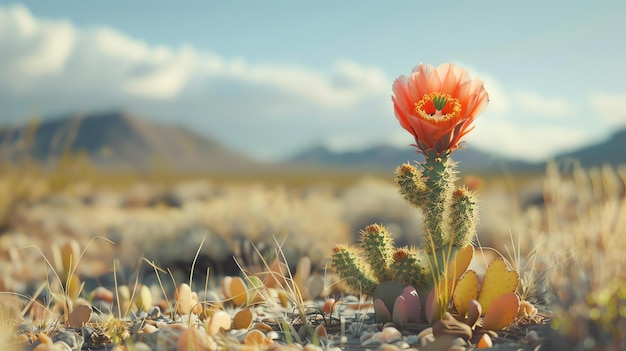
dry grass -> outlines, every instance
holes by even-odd
[[[575,163],[568,169],[559,169],[555,163],[548,166],[544,190],[545,206],[529,208],[526,234],[537,250],[537,269],[548,277],[548,287],[554,294],[550,304],[554,312],[555,346],[564,349],[622,350],[626,343],[626,260],[623,255],[626,250],[626,167],[613,168],[608,166],[597,169],[584,170]]]
[[[22,248],[33,245],[39,247],[47,258],[53,244],[61,245],[73,237],[83,246],[97,235],[116,243],[88,248],[81,260],[81,275],[95,277],[111,273],[114,262],[120,262],[121,280],[132,280],[131,275],[123,276],[124,269],[132,270],[143,257],[161,267],[190,267],[197,249],[201,247],[198,263],[200,271],[206,271],[206,265],[220,266],[244,242],[249,241],[258,246],[274,246],[276,238],[285,244],[280,247],[284,262],[295,263],[300,256],[307,254],[317,268],[323,267],[328,251],[336,244],[354,241],[359,229],[370,223],[384,223],[393,232],[396,243],[417,245],[423,234],[420,214],[401,199],[391,179],[393,175],[362,178],[360,174],[331,174],[310,176],[264,175],[254,179],[222,176],[176,176],[164,172],[141,178],[134,174],[103,174],[94,171],[81,155],[68,155],[54,167],[45,169],[25,160],[0,172],[0,268],[4,274],[0,280],[0,290],[32,294],[44,279],[45,264],[39,254]],[[522,277],[523,298],[548,306],[554,313],[555,342],[557,347],[573,349],[619,350],[626,340],[626,221],[626,167],[584,170],[574,164],[560,169],[553,164],[548,167],[542,188],[537,186],[536,178],[526,175],[499,178],[492,175],[484,175],[479,196],[481,221],[478,229],[481,244],[506,252],[507,247]],[[0,341],[13,326],[7,316],[0,325]],[[189,272],[174,272],[175,278],[182,282]]]

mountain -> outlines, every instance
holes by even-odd
[[[258,162],[224,148],[217,143],[206,137],[184,128],[156,123],[124,111],[111,111],[107,112],[67,116],[47,120],[41,124],[7,128],[0,131],[0,159],[14,159],[18,156],[26,156],[39,161],[55,161],[66,151],[86,153],[90,161],[94,166],[107,169],[129,169],[142,171],[154,169],[164,169],[182,172],[227,172],[240,170],[260,165]]]
[[[309,166],[322,166],[347,169],[369,169],[373,170],[384,169],[393,169],[405,162],[423,161],[424,157],[416,152],[417,149],[411,147],[399,148],[387,145],[382,145],[358,151],[334,152],[323,146],[317,146],[297,154],[290,158],[289,162]],[[486,171],[517,170],[535,170],[538,166],[524,161],[508,159],[490,154],[471,148],[456,150],[452,156],[455,161],[459,162],[459,168],[464,171],[482,172]]]
[[[563,161],[569,159],[575,159],[579,161],[583,167],[601,166],[604,164],[618,165],[619,164],[626,164],[626,128],[625,128],[616,132],[609,138],[607,140],[572,151],[560,154],[554,158],[558,161]]]
[[[394,168],[405,162],[423,161],[423,156],[416,153],[415,148],[400,148],[384,145],[357,151],[335,152],[323,146],[316,146],[295,155],[289,159],[290,163],[299,164],[305,166],[329,167],[345,169],[366,169],[373,170]],[[513,171],[541,172],[545,170],[546,161],[532,162],[501,157],[485,152],[468,145],[467,148],[456,150],[451,157],[459,163],[459,170],[472,172]],[[586,146],[570,152],[560,154],[551,158],[561,162],[568,159],[578,159],[583,167],[600,166],[604,164],[609,164],[613,165],[626,164],[626,128],[615,132],[608,140],[595,144]]]

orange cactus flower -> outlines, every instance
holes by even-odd
[[[462,137],[473,129],[473,121],[485,108],[488,102],[488,95],[481,80],[477,79],[472,80],[467,70],[451,64],[442,64],[437,67],[419,64],[413,71],[409,77],[401,76],[397,78],[393,85],[394,96],[392,96],[395,114],[402,127],[411,133],[415,137],[417,147],[427,156],[430,149],[435,151],[438,156],[446,156],[459,147],[459,143]]]

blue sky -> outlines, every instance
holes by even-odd
[[[276,1],[180,2],[150,1],[35,1],[20,3],[0,1],[0,89],[1,123],[17,123],[35,115],[44,118],[61,114],[123,107],[151,119],[188,126],[237,150],[262,159],[279,159],[320,142],[337,150],[356,149],[383,143],[404,146],[414,142],[394,118],[391,100],[391,84],[398,75],[407,75],[419,62],[435,64],[452,62],[469,69],[473,76],[484,80],[491,99],[486,111],[476,121],[476,128],[467,138],[471,146],[509,156],[534,160],[605,138],[617,128],[626,127],[626,26],[624,1],[478,1],[436,2],[407,1]]]

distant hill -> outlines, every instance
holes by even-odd
[[[234,171],[259,165],[258,162],[227,149],[206,137],[181,127],[166,125],[152,122],[124,111],[110,111],[110,112],[65,116],[45,121],[37,126],[26,126],[7,128],[0,131],[0,158],[6,159],[26,155],[36,160],[54,162],[64,151],[83,152],[87,154],[91,163],[97,167],[109,169],[130,169],[134,170],[165,169],[183,172]]]
[[[394,168],[405,162],[423,161],[423,157],[410,147],[400,148],[384,145],[357,151],[334,152],[323,146],[316,146],[295,155],[289,159],[290,163],[312,166],[348,169],[366,169],[373,170]],[[472,147],[466,144],[467,148],[458,150],[453,153],[452,158],[459,163],[460,170],[473,172],[514,171],[544,172],[546,161],[530,162],[496,156]],[[560,154],[552,158],[558,161],[569,159],[578,159],[583,167],[600,166],[604,164],[618,165],[626,163],[626,128],[615,133],[607,140],[596,144],[583,147],[576,150]]]
[[[569,159],[575,159],[579,161],[583,167],[601,166],[604,164],[618,165],[619,164],[626,164],[626,128],[625,128],[616,132],[608,139],[599,143],[580,148],[576,150],[560,154],[555,158],[557,161],[561,161]]]
[[[315,165],[329,167],[335,167],[347,169],[369,169],[373,170],[384,169],[393,169],[402,164],[408,162],[423,161],[424,157],[420,154],[416,153],[416,149],[411,147],[399,148],[386,145],[382,145],[358,151],[334,152],[323,146],[318,146],[297,154],[290,158],[289,162],[311,166]],[[538,169],[538,165],[518,160],[507,159],[486,153],[469,147],[455,151],[452,158],[459,163],[459,168],[464,171],[471,171],[476,172],[481,171],[522,170],[533,170]]]
[[[86,153],[92,165],[102,169],[123,169],[141,171],[161,169],[183,173],[202,172],[236,174],[312,174],[318,172],[388,171],[405,162],[423,161],[423,157],[412,147],[377,146],[357,151],[335,152],[323,146],[316,146],[299,153],[284,162],[270,163],[257,161],[228,149],[207,137],[185,128],[153,122],[131,113],[123,111],[104,112],[62,116],[39,123],[0,129],[0,161],[13,160],[24,157],[44,162],[56,162],[65,151]],[[532,163],[493,155],[467,145],[467,149],[458,149],[451,158],[459,162],[459,169],[466,172],[522,171],[539,172],[545,171],[545,162]],[[572,158],[577,159],[586,167],[597,166],[607,163],[615,165],[626,164],[626,129],[622,129],[603,142],[556,156],[557,161]]]

